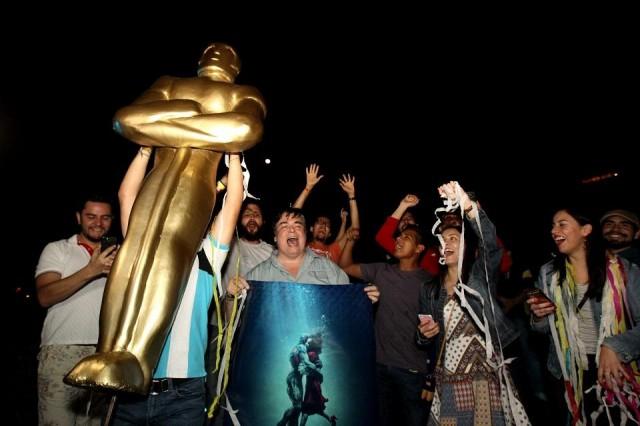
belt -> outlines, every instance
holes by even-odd
[[[150,388],[150,394],[155,395],[174,389],[187,382],[194,379],[190,378],[164,378],[155,380],[157,379],[152,380]]]

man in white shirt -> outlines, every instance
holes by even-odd
[[[41,335],[41,347],[38,356],[38,407],[40,424],[75,424],[82,420],[92,424],[100,424],[102,412],[94,409],[101,404],[92,403],[92,409],[88,414],[89,391],[64,384],[63,379],[66,373],[81,359],[95,352],[98,337],[100,308],[107,275],[115,258],[117,247],[113,246],[101,252],[100,243],[102,236],[109,232],[113,219],[111,204],[104,197],[94,196],[86,200],[76,214],[80,232],[69,238],[49,243],[42,252],[35,274],[38,301],[43,307],[48,308]]]

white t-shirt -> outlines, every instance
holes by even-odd
[[[225,290],[230,279],[236,275],[236,272],[238,259],[240,259],[239,268],[239,276],[243,277],[257,265],[270,257],[274,249],[273,246],[261,240],[257,245],[240,239],[235,239],[233,243],[223,275],[222,283]]]
[[[49,307],[44,323],[41,335],[41,346],[52,345],[96,344],[98,339],[100,309],[106,280],[106,276],[100,276],[85,285],[68,298]],[[47,272],[58,272],[63,279],[73,274],[88,264],[91,258],[87,250],[82,246],[78,245],[77,234],[70,238],[50,243],[46,246],[41,255],[36,270],[35,278]]]

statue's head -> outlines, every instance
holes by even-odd
[[[234,49],[229,45],[222,43],[212,43],[206,48],[201,57],[198,64],[198,75],[213,78],[211,79],[229,82],[234,82],[240,71],[240,60]]]

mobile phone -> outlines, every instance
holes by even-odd
[[[555,306],[554,302],[548,297],[539,289],[537,288],[527,289],[527,294],[528,298],[533,298],[536,300],[536,304],[547,302]]]
[[[433,321],[433,319],[432,315],[428,314],[418,314],[418,317],[420,321],[420,323],[425,322],[429,322]]]
[[[103,236],[101,239],[101,252],[103,252],[110,247],[117,244],[117,238],[114,236]]]

